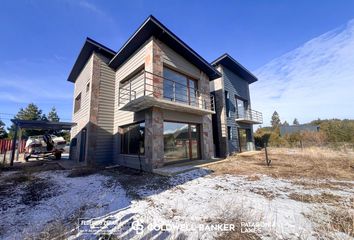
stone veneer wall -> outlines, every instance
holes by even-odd
[[[207,114],[209,115],[205,115],[202,117],[201,136],[201,147],[202,159],[206,160],[211,158],[214,157],[214,149],[212,123],[212,118],[211,114]],[[209,94],[210,90],[209,79],[205,73],[201,72],[199,81],[198,82],[200,92],[204,94]],[[210,99],[207,99],[206,104],[210,104]]]
[[[149,109],[145,113],[145,158],[146,164],[152,168],[160,167],[163,165],[164,155],[163,128],[163,113],[161,109],[154,107]],[[161,49],[157,43],[155,38],[152,38],[152,40],[147,47],[146,51],[145,62],[145,70],[154,74],[159,75],[157,76],[152,76],[154,88],[154,97],[159,98],[163,98],[163,79],[158,76],[162,76],[163,72],[163,64],[162,53]]]

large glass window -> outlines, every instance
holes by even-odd
[[[245,117],[246,111],[248,107],[248,103],[247,101],[242,99],[238,97],[236,97],[236,106],[237,116],[241,117]]]
[[[192,105],[197,105],[197,81],[193,80],[182,74],[165,67],[163,71],[164,81],[163,85],[164,87],[164,98],[173,101],[180,102]]]
[[[123,135],[122,133],[121,149],[121,153],[126,154],[132,154],[136,155],[140,154],[144,154],[144,139],[145,127],[145,123],[143,122],[144,123],[133,124],[128,126],[122,127]]]
[[[181,160],[198,159],[200,155],[199,153],[200,145],[200,141],[199,126],[195,124],[180,123],[170,122],[164,122],[164,157],[166,162],[171,162]]]

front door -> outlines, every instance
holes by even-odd
[[[87,131],[85,127],[83,130],[82,128],[81,134],[80,145],[79,162],[83,162],[85,160],[86,144],[86,137]]]
[[[238,130],[239,140],[240,152],[245,151],[247,151],[247,131],[249,130],[240,128]]]

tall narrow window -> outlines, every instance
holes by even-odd
[[[229,117],[230,117],[230,105],[229,92],[227,91],[225,91],[225,98],[226,116]]]
[[[248,108],[248,101],[241,98],[237,96],[235,97],[236,101],[236,113],[238,118],[242,118],[246,117],[246,112]]]
[[[229,125],[227,128],[228,134],[228,140],[232,140],[233,138],[232,133],[232,129]]]
[[[88,82],[86,86],[86,92],[89,92],[90,88],[90,82]]]
[[[75,113],[80,110],[81,106],[81,93],[75,98],[74,109],[74,113]]]

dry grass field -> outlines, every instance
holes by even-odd
[[[271,160],[271,165],[267,168],[265,161],[265,155],[264,151],[254,152],[248,152],[229,157],[230,161],[220,164],[216,164],[210,167],[216,174],[234,174],[251,176],[257,174],[267,175],[276,178],[302,178],[302,177],[314,179],[327,179],[329,178],[339,180],[354,180],[354,151],[347,150],[343,151],[337,151],[326,148],[313,147],[309,148],[300,149],[280,148],[269,148],[268,153]]]

